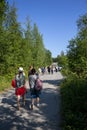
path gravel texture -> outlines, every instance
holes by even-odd
[[[61,130],[60,123],[61,118],[60,111],[61,98],[60,91],[60,85],[59,87],[61,80],[62,82],[63,77],[60,72],[56,72],[58,73],[50,74],[45,74],[40,76],[40,77],[43,81],[43,88],[40,100],[40,105],[38,109],[35,104],[34,109],[35,110],[31,110],[30,111],[29,106],[31,102],[30,93],[29,89],[26,95],[26,104],[27,105],[23,106],[21,101],[21,107],[20,111],[17,110],[17,106],[16,101],[15,92],[14,88],[11,89],[1,94],[0,95],[0,130]],[[28,86],[28,83],[27,84]]]

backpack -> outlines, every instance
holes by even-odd
[[[43,84],[41,79],[37,78],[36,80],[35,89],[38,90],[42,90]]]
[[[13,88],[16,88],[16,83],[15,79],[12,79],[11,84]]]

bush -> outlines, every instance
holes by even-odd
[[[63,116],[62,122],[63,130],[86,130],[87,118],[87,81],[84,79],[80,79],[76,76],[74,75],[69,76],[67,79],[65,79],[61,85],[61,89],[62,101],[62,118]]]

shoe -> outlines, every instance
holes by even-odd
[[[34,106],[32,103],[30,106],[31,111],[32,109],[33,111]]]
[[[38,102],[37,106],[39,107],[40,105]]]

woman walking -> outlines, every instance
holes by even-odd
[[[32,109],[32,111],[35,103],[36,100],[37,106],[39,106],[40,96],[40,92],[37,90],[35,88],[37,76],[36,74],[36,70],[34,68],[31,70],[31,74],[29,76],[29,83],[31,95],[31,102],[30,109]]]
[[[24,71],[22,67],[19,67],[18,72],[18,73],[15,78],[16,84],[15,93],[17,97],[17,105],[19,110],[20,108],[20,99],[22,96],[23,103],[25,106],[25,95],[26,91],[25,84],[25,75]]]

